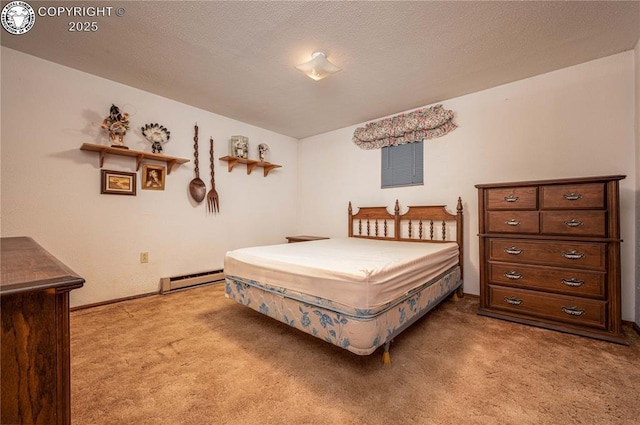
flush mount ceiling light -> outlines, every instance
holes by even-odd
[[[320,80],[331,74],[341,71],[341,69],[327,60],[325,53],[319,51],[312,53],[312,59],[308,62],[296,66],[297,69],[301,71],[314,80]]]

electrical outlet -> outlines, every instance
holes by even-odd
[[[148,263],[149,261],[149,253],[147,252],[141,252],[140,255],[140,263]]]

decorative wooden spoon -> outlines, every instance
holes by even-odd
[[[190,194],[194,200],[198,203],[202,202],[206,194],[206,186],[204,182],[199,178],[198,147],[198,127],[196,122],[195,127],[194,146],[195,154],[194,152],[195,161],[194,159],[195,167],[195,177],[189,184],[189,188]]]

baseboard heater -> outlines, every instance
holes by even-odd
[[[163,294],[174,291],[211,283],[222,281],[224,280],[224,274],[223,269],[209,271],[179,276],[161,278],[161,286],[160,293]]]

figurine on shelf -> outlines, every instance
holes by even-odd
[[[170,138],[170,133],[167,128],[163,126],[156,123],[151,124],[147,124],[141,128],[143,136],[152,144],[152,153],[164,154],[163,144],[168,142]]]
[[[239,158],[248,159],[248,137],[242,136],[231,136],[231,148],[232,156]]]
[[[113,147],[128,149],[124,144],[123,138],[129,128],[129,113],[122,113],[118,107],[112,104],[109,116],[104,119],[101,125],[102,128],[108,131],[111,142]]]
[[[258,145],[258,149],[259,159],[262,163],[263,162],[267,161],[267,156],[269,152],[269,147],[266,143],[262,143]]]

